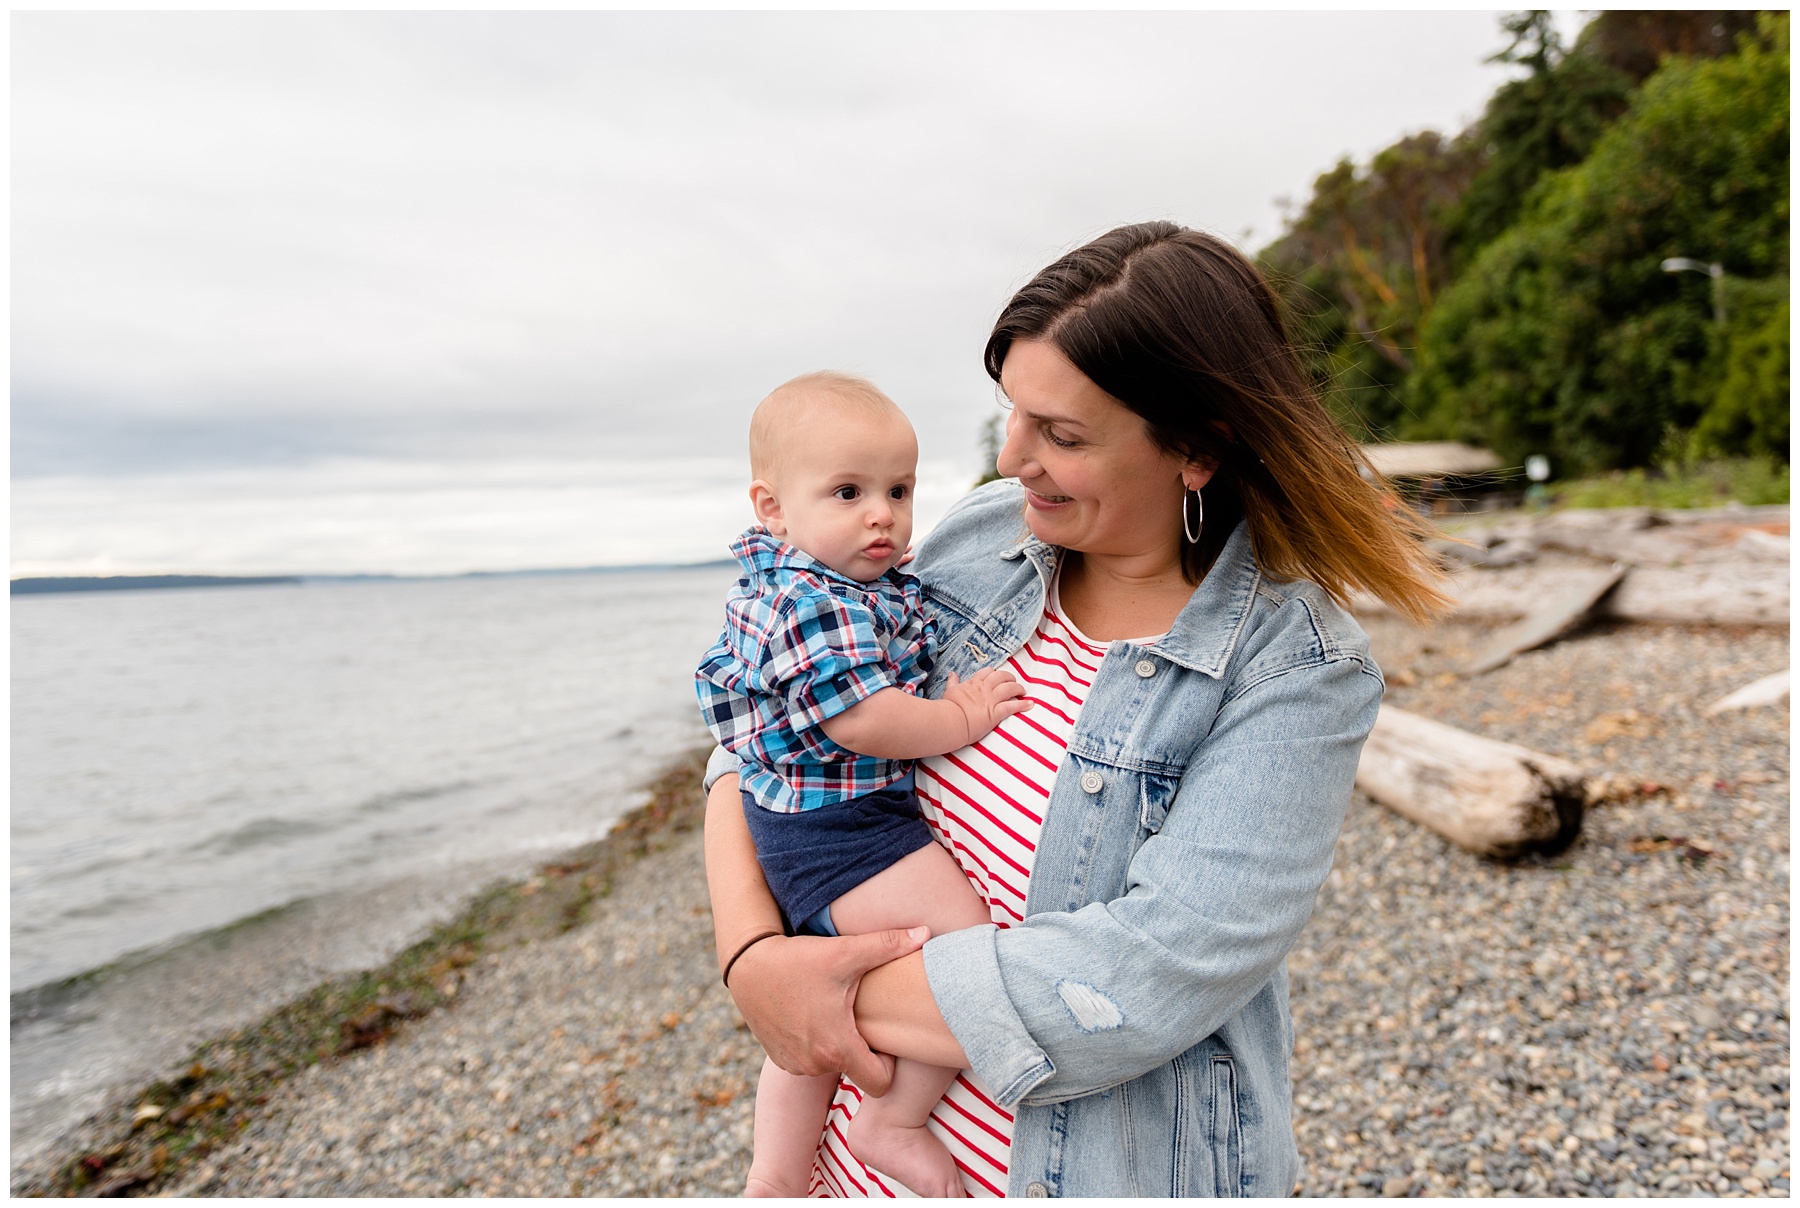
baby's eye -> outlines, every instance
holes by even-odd
[[[856,500],[860,494],[859,489],[853,485],[844,485],[836,489],[833,493],[836,498],[848,502]]]
[[[908,488],[904,485],[894,485],[889,492],[889,497],[896,501],[902,501],[908,496]]]

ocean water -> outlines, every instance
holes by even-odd
[[[729,566],[674,571],[64,594],[12,598],[11,1058],[14,1156],[32,1150],[99,1103],[108,1087],[162,1073],[198,1039],[248,1019],[330,973],[379,963],[486,883],[600,835],[641,797],[632,791],[674,754],[706,742],[691,688],[692,667],[717,633]]]

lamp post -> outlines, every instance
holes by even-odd
[[[1540,506],[1546,501],[1548,493],[1545,484],[1551,474],[1548,458],[1541,454],[1532,454],[1526,458],[1524,469],[1530,483],[1525,492],[1524,501],[1528,507]]]
[[[1683,271],[1692,271],[1707,274],[1712,280],[1712,290],[1715,322],[1720,328],[1724,328],[1725,318],[1722,282],[1724,271],[1719,262],[1703,262],[1684,257],[1673,257],[1662,260],[1661,267],[1664,272],[1673,273]]]

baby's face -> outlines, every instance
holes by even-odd
[[[777,502],[773,514],[761,516],[770,532],[835,571],[859,582],[874,581],[895,565],[911,542],[917,454],[916,438],[904,417],[835,409],[828,419],[796,435],[794,446],[783,451],[779,481],[771,483]]]

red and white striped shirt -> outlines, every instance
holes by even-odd
[[[1007,719],[975,745],[917,762],[916,785],[921,812],[939,842],[949,850],[989,907],[993,921],[1004,929],[1024,920],[1026,895],[1045,806],[1080,712],[1106,649],[1083,635],[1062,615],[1054,586],[1044,614],[1027,644],[1002,666],[1020,679],[1035,707]],[[998,1106],[980,1078],[965,1070],[931,1114],[930,1127],[955,1157],[967,1191],[976,1198],[1005,1196],[1014,1115]],[[861,1092],[845,1078],[840,1083],[812,1174],[810,1194],[817,1197],[898,1198],[912,1195],[901,1184],[861,1165],[845,1143],[845,1126],[861,1101]]]

